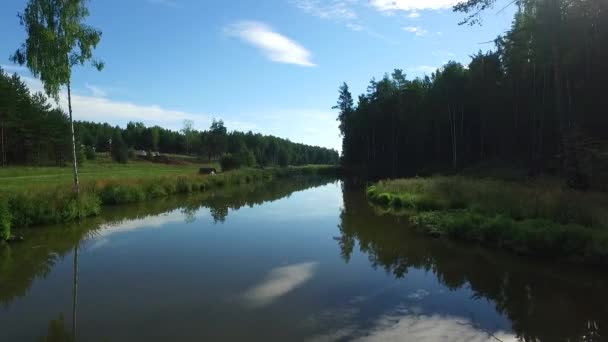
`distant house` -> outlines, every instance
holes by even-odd
[[[146,151],[142,150],[136,150],[135,153],[136,156],[139,157],[147,157],[148,155],[148,153]]]
[[[204,168],[200,168],[199,171],[200,174],[214,175],[218,172],[217,171],[215,168],[209,167],[202,167]]]

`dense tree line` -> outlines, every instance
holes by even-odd
[[[220,120],[213,122],[209,130],[203,131],[194,130],[191,122],[185,122],[183,131],[175,131],[156,126],[147,127],[142,123],[131,122],[124,128],[113,126],[107,123],[75,122],[76,141],[78,161],[94,157],[95,152],[111,152],[116,160],[124,162],[129,158],[127,150],[138,150],[159,152],[165,154],[181,154],[198,155],[209,160],[217,160],[227,155],[235,159],[238,165],[248,166],[326,164],[336,164],[338,160],[338,152],[330,149],[296,143],[281,138],[248,132],[229,131]],[[71,159],[71,141],[69,121],[68,117],[62,110],[52,106],[48,98],[41,93],[32,93],[18,75],[9,75],[0,69],[0,165],[54,165],[65,166]]]
[[[190,122],[185,122],[184,129],[178,132],[156,126],[147,127],[142,123],[130,122],[125,128],[113,127],[106,123],[76,122],[77,135],[84,146],[95,147],[96,152],[109,152],[118,140],[123,141],[126,148],[147,151],[157,151],[163,153],[198,155],[210,161],[219,159],[224,156],[230,156],[236,159],[239,166],[250,166],[324,164],[337,164],[339,156],[337,151],[331,149],[292,142],[286,139],[250,132],[228,131],[222,120],[214,120],[208,131],[194,131]]]
[[[48,104],[48,99],[41,93],[31,93],[26,85],[16,74],[11,76],[6,73],[0,68],[0,162],[2,166],[10,164],[32,164],[36,165],[47,164],[63,165],[71,159],[71,141],[68,118],[66,114],[60,110],[52,107]]]
[[[342,85],[338,102],[340,129],[343,140],[343,164],[365,166],[373,173],[384,176],[414,175],[425,170],[434,171],[461,168],[492,160],[500,160],[525,165],[531,174],[554,172],[563,174],[573,186],[583,187],[602,183],[601,177],[608,174],[607,149],[608,117],[605,113],[608,103],[604,88],[608,73],[608,2],[601,0],[572,1],[560,0],[523,0],[512,3],[518,8],[510,30],[495,40],[495,51],[474,53],[468,66],[451,61],[430,76],[408,80],[400,69],[378,80],[372,79],[365,94],[359,95],[356,106],[346,83]],[[474,23],[480,21],[479,12],[495,4],[495,0],[470,0],[456,6],[454,10],[473,14],[463,22]]]

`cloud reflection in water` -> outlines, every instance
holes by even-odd
[[[363,309],[368,298],[359,296],[354,298],[347,305],[322,312],[311,317],[308,322],[311,327],[327,331],[323,334],[312,336],[306,342],[320,342],[344,340],[363,342],[397,341],[446,342],[514,342],[518,341],[516,336],[509,332],[497,329],[485,329],[471,319],[457,315],[426,313],[424,309],[417,305],[399,304],[387,312],[370,321],[364,318],[366,315]],[[430,294],[425,290],[418,290],[406,296],[410,300],[422,300]]]
[[[279,267],[272,269],[260,284],[245,292],[244,298],[247,304],[257,307],[269,305],[274,301],[295,289],[311,279],[318,265],[318,262],[307,262],[287,266]]]
[[[361,342],[389,341],[450,342],[494,342],[498,341],[509,342],[513,342],[517,341],[516,336],[501,331],[495,332],[490,332],[482,330],[469,320],[464,318],[439,315],[410,315],[400,316],[386,315],[377,320],[375,326],[363,336],[354,340]]]

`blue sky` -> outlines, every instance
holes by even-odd
[[[103,31],[103,38],[95,53],[107,66],[102,72],[80,67],[73,71],[74,119],[107,122],[123,126],[130,121],[141,121],[149,125],[155,124],[178,130],[184,119],[192,119],[199,130],[207,128],[213,118],[222,118],[230,129],[247,130],[280,136],[298,142],[340,149],[335,111],[330,109],[336,103],[338,86],[345,80],[355,95],[364,92],[371,77],[379,78],[396,68],[403,69],[410,78],[430,73],[450,59],[466,63],[473,52],[492,48],[492,44],[479,44],[491,40],[509,28],[514,9],[501,10],[501,5],[485,14],[483,27],[457,26],[463,14],[453,14],[450,7],[458,0],[139,0],[91,0],[89,24]],[[21,74],[34,91],[42,88],[24,69],[10,64],[9,57],[26,38],[15,14],[25,7],[26,1],[10,0],[0,3],[0,63],[5,70]],[[63,98],[59,105],[66,106]]]

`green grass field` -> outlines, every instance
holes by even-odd
[[[116,180],[123,180],[127,181],[131,179],[143,180],[163,176],[181,176],[197,174],[200,167],[212,166],[219,170],[219,163],[197,163],[195,158],[184,156],[172,156],[183,160],[189,160],[191,164],[179,165],[171,165],[155,163],[144,161],[131,161],[125,165],[112,162],[107,155],[100,154],[96,160],[88,161],[78,169],[81,183],[103,180],[111,181]],[[62,185],[70,186],[72,182],[72,170],[70,166],[62,167],[39,167],[12,166],[0,169],[0,190],[5,191],[18,191],[31,188],[54,187]]]
[[[88,162],[80,168],[80,195],[76,196],[72,191],[72,170],[68,167],[10,167],[0,169],[0,240],[10,240],[14,229],[24,227],[73,221],[79,218],[98,215],[104,206],[139,202],[176,194],[182,194],[207,191],[214,188],[269,181],[275,178],[316,175],[336,176],[340,170],[335,166],[313,165],[283,168],[246,168],[220,173],[214,176],[198,174],[199,168],[205,166],[220,167],[215,163],[195,163],[171,157],[172,165],[154,163],[142,160],[123,164],[114,163],[105,156],[101,156],[95,160]]]

